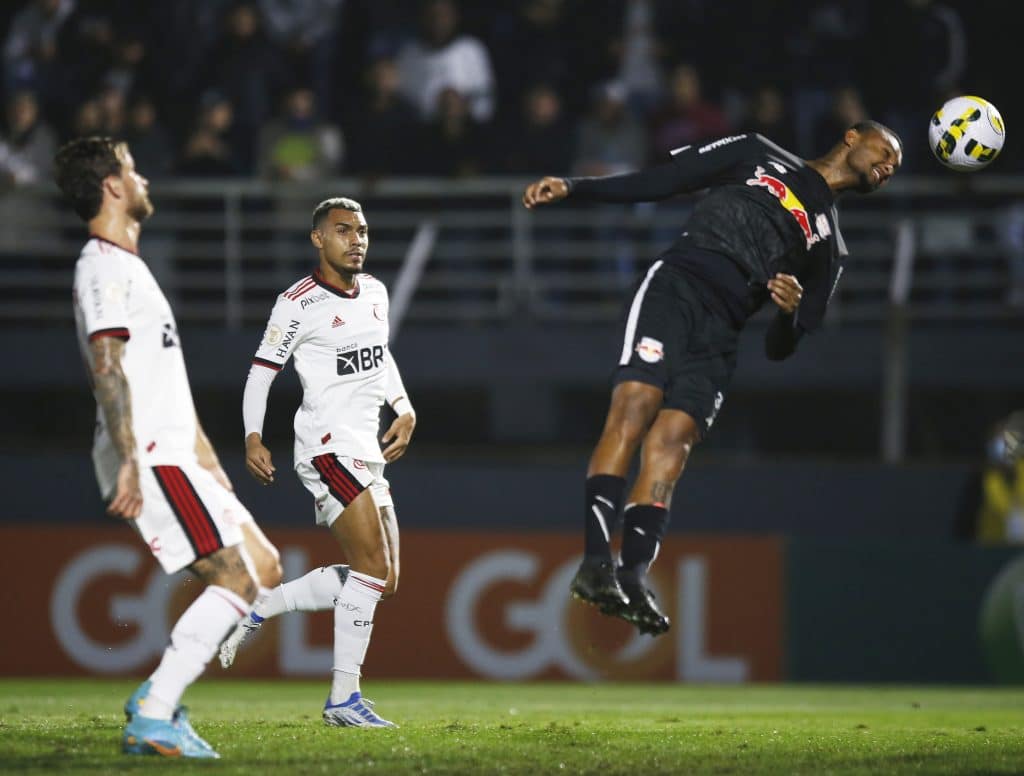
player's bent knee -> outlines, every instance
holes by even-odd
[[[382,598],[389,598],[396,595],[398,587],[398,574],[397,569],[393,569],[392,573],[388,575],[384,590],[382,594]]]
[[[257,570],[260,583],[264,588],[274,588],[281,584],[283,580],[283,568],[276,553],[262,563]]]
[[[190,568],[206,585],[215,585],[226,588],[250,603],[254,602],[258,594],[258,586],[237,546],[223,548],[196,560]]]

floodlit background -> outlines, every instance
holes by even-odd
[[[104,516],[88,458],[95,412],[75,343],[70,298],[72,268],[86,233],[49,182],[52,153],[67,137],[102,132],[127,139],[158,211],[143,230],[141,250],[175,307],[199,413],[241,497],[283,551],[288,576],[340,557],[314,525],[311,500],[287,470],[299,384],[288,367],[273,390],[265,435],[283,474],[271,489],[257,488],[242,469],[241,389],[275,295],[315,266],[307,223],[317,201],[340,194],[362,201],[372,233],[367,268],[392,288],[394,350],[420,418],[412,449],[389,473],[403,530],[403,592],[381,609],[367,676],[531,678],[656,678],[724,682],[763,680],[1024,681],[1022,567],[1014,564],[1024,533],[1024,465],[998,454],[1006,418],[1024,406],[1024,153],[1017,137],[1024,123],[1004,3],[655,0],[530,0],[498,2],[319,0],[293,2],[21,0],[0,7],[4,115],[0,137],[0,316],[7,345],[1,378],[2,619],[17,618],[34,636],[0,658],[1,674],[142,674],[160,655],[169,619],[195,586],[164,578],[131,532]],[[619,339],[618,317],[632,279],[679,231],[693,200],[631,206],[566,205],[529,213],[518,203],[525,181],[543,174],[599,175],[637,169],[678,145],[754,130],[809,159],[824,152],[848,125],[869,116],[891,125],[906,143],[904,168],[882,194],[840,200],[840,221],[852,255],[824,326],[789,362],[769,363],[761,353],[767,310],[745,330],[736,377],[712,434],[693,456],[673,501],[671,537],[656,565],[656,583],[675,627],[660,640],[642,639],[567,600],[568,577],[581,550],[582,473],[600,429]],[[947,97],[982,95],[1003,111],[1007,146],[988,170],[968,176],[941,168],[925,145],[928,119]],[[293,616],[263,634],[238,667],[250,674],[323,676],[329,667],[330,617]],[[415,623],[418,640],[400,638]]]

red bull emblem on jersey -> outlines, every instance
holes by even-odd
[[[795,219],[805,236],[808,250],[814,244],[830,234],[827,218],[822,214],[816,217],[814,227],[806,208],[802,202],[785,183],[777,177],[768,174],[763,167],[757,166],[754,172],[754,177],[747,180],[747,185],[764,187],[776,197]]]

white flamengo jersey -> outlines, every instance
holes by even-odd
[[[295,443],[294,452],[295,464],[326,453],[335,453],[371,462],[384,462],[378,438],[380,407],[387,401],[394,402],[398,392],[392,385],[401,385],[389,348],[388,293],[383,283],[368,274],[357,274],[355,287],[349,292],[324,281],[318,270],[294,284],[278,297],[261,343],[253,359],[254,364],[279,371],[291,356],[303,388],[303,400],[294,418]]]
[[[89,342],[109,335],[126,341],[121,364],[130,389],[133,428],[140,468],[158,465],[184,465],[195,461],[196,415],[174,316],[169,303],[145,262],[135,254],[101,238],[93,237],[84,245],[75,268],[73,298],[78,339],[91,381],[94,366]],[[98,406],[93,459],[100,491],[106,498],[113,494],[121,461],[108,433],[103,412]]]

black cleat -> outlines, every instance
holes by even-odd
[[[617,577],[623,591],[629,599],[629,604],[615,614],[636,626],[640,633],[655,636],[662,634],[668,631],[670,627],[670,621],[658,608],[655,602],[653,593],[645,585],[642,577],[634,572],[626,571],[619,567]]]
[[[572,581],[570,588],[573,597],[598,607],[603,614],[618,614],[630,604],[617,579],[614,565],[610,560],[585,558]]]

